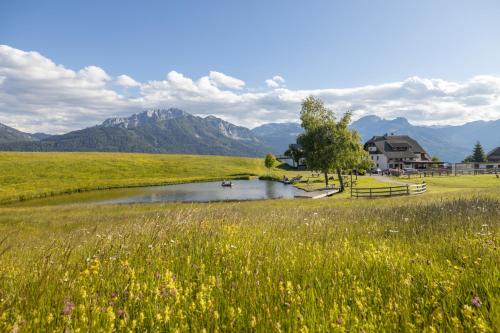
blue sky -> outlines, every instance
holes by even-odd
[[[282,87],[293,91],[356,88],[404,81],[413,77],[442,80],[463,85],[481,75],[500,77],[500,2],[495,0],[463,1],[383,1],[379,0],[351,1],[90,1],[0,1],[0,43],[24,52],[35,51],[50,61],[76,72],[88,66],[95,66],[105,71],[110,78],[107,84],[123,73],[140,83],[165,80],[167,73],[174,71],[195,81],[213,71],[245,81],[245,92],[262,91],[268,88],[264,81],[278,75],[285,79]],[[244,120],[238,111],[216,110],[212,112],[245,125],[255,125],[261,122],[294,120],[280,108],[260,107],[264,116]],[[29,124],[18,117],[12,124],[27,128],[39,126],[50,127],[50,118]],[[121,112],[105,106],[101,115],[96,109],[92,122]],[[146,88],[138,85],[125,91],[112,87],[117,94],[130,94]],[[0,101],[0,121],[15,117],[12,110],[8,116]],[[451,117],[430,117],[427,111],[429,123],[442,123],[443,118],[455,123]],[[164,106],[157,102],[134,104],[144,106]],[[196,106],[193,111],[200,114],[203,106]],[[67,128],[61,125],[53,129],[61,131]],[[495,113],[490,110],[488,118],[495,118]],[[275,111],[276,118],[264,114]],[[180,106],[193,106],[181,101]],[[76,120],[68,128],[77,127]],[[474,118],[485,117],[482,112]],[[471,115],[465,120],[475,120]]]
[[[160,79],[167,71],[174,70],[196,78],[211,70],[216,70],[243,79],[253,86],[261,84],[264,79],[277,73],[287,78],[288,86],[294,88],[348,87],[399,80],[413,75],[454,80],[463,80],[478,74],[500,74],[500,3],[496,1],[372,1],[95,1],[16,1],[3,1],[0,7],[0,40],[5,44],[25,50],[35,50],[57,62],[72,68],[80,68],[91,64],[102,67],[112,74],[128,73],[138,80]]]

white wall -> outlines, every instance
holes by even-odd
[[[388,169],[388,162],[386,156],[383,154],[370,154],[370,158],[374,163],[374,168],[379,168],[383,170],[386,169]],[[378,161],[377,159],[378,157]],[[377,165],[378,163],[378,167]]]

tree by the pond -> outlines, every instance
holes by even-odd
[[[478,140],[473,149],[473,153],[465,158],[463,162],[469,163],[473,162],[478,163],[487,161],[487,157],[482,146]]]
[[[268,168],[269,173],[270,171],[270,170],[276,163],[276,159],[274,155],[270,153],[268,153],[265,157],[264,163],[266,168]]]
[[[304,154],[301,146],[297,144],[289,144],[289,149],[284,152],[284,155],[292,159],[294,166],[298,166],[300,161],[300,159],[304,157]]]
[[[322,172],[324,175],[326,184],[328,187],[328,172],[336,171],[339,179],[341,192],[344,188],[342,174],[342,170],[351,169],[357,167],[368,160],[366,151],[363,148],[359,134],[355,130],[351,130],[348,126],[351,119],[352,114],[349,110],[337,121],[332,111],[326,107],[321,100],[310,96],[303,101],[300,115],[301,125],[304,129],[304,133],[298,136],[297,141],[303,149],[307,165],[309,169]]]

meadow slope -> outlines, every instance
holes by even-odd
[[[54,195],[58,194],[99,189],[149,185],[170,184],[186,182],[216,180],[224,178],[236,178],[263,174],[265,170],[261,159],[251,158],[214,156],[147,154],[117,153],[22,153],[0,152],[0,203]]]
[[[228,179],[246,178],[255,176],[268,175],[270,171],[278,180],[285,174],[291,177],[301,174],[305,179],[311,176],[311,172],[290,170],[278,166],[268,171],[264,166],[263,159],[239,157],[191,155],[116,153],[38,153],[0,152],[0,204],[72,193],[106,189],[195,182]],[[323,177],[314,177],[309,184],[301,184],[300,187],[309,190],[324,187]],[[361,177],[358,183],[363,186],[390,186],[386,183],[378,182],[371,178]]]

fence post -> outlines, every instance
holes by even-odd
[[[406,185],[407,189],[407,195],[409,195],[410,194],[409,189],[409,185]]]
[[[390,196],[392,196],[392,187],[389,187],[390,192]]]
[[[372,188],[370,188],[370,193],[369,191],[370,200],[372,197]]]

